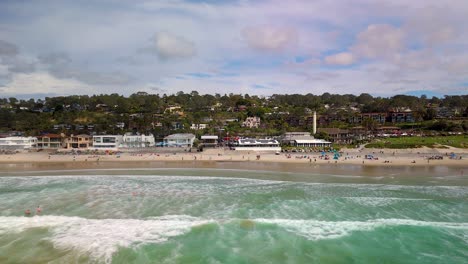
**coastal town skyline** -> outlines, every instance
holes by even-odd
[[[202,94],[247,94],[268,96],[274,94],[359,94],[368,93],[374,96],[389,97],[396,94],[437,96],[466,94],[468,87],[468,37],[462,33],[467,31],[468,2],[464,1],[386,1],[377,3],[365,0],[345,2],[341,1],[198,1],[109,1],[96,2],[88,1],[1,1],[0,8],[0,91],[1,97],[34,98],[78,94],[122,94],[127,96],[140,91],[156,94],[174,94],[180,91],[187,93],[194,90]]]

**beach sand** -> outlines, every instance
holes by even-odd
[[[117,155],[72,154],[68,153],[54,154],[43,152],[27,152],[8,155],[0,155],[0,171],[33,170],[67,169],[118,168],[146,168],[150,167],[205,168],[255,168],[259,167],[267,169],[277,167],[282,163],[283,170],[293,170],[299,164],[306,164],[325,167],[340,165],[365,166],[390,167],[394,166],[403,167],[442,166],[468,167],[468,149],[439,149],[421,148],[419,149],[398,150],[386,149],[343,149],[338,160],[333,160],[333,153],[327,153],[329,160],[322,158],[320,153],[282,153],[278,155],[274,153],[261,153],[245,151],[245,152],[220,149],[210,149],[203,152],[150,153],[134,153],[124,152]],[[442,160],[427,159],[434,156],[443,156]],[[455,159],[450,158],[451,152],[455,153]],[[372,159],[366,159],[365,155],[372,155]]]

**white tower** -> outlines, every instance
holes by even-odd
[[[317,131],[317,120],[316,111],[314,111],[313,118],[313,134],[315,135]]]

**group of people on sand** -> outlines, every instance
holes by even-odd
[[[42,211],[41,207],[39,206],[37,206],[36,211],[36,215],[41,215]],[[25,216],[31,216],[32,213],[30,209],[26,209],[25,212]]]

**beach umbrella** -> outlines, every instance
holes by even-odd
[[[339,158],[339,154],[335,152],[334,154],[334,158],[332,159],[338,160]]]

